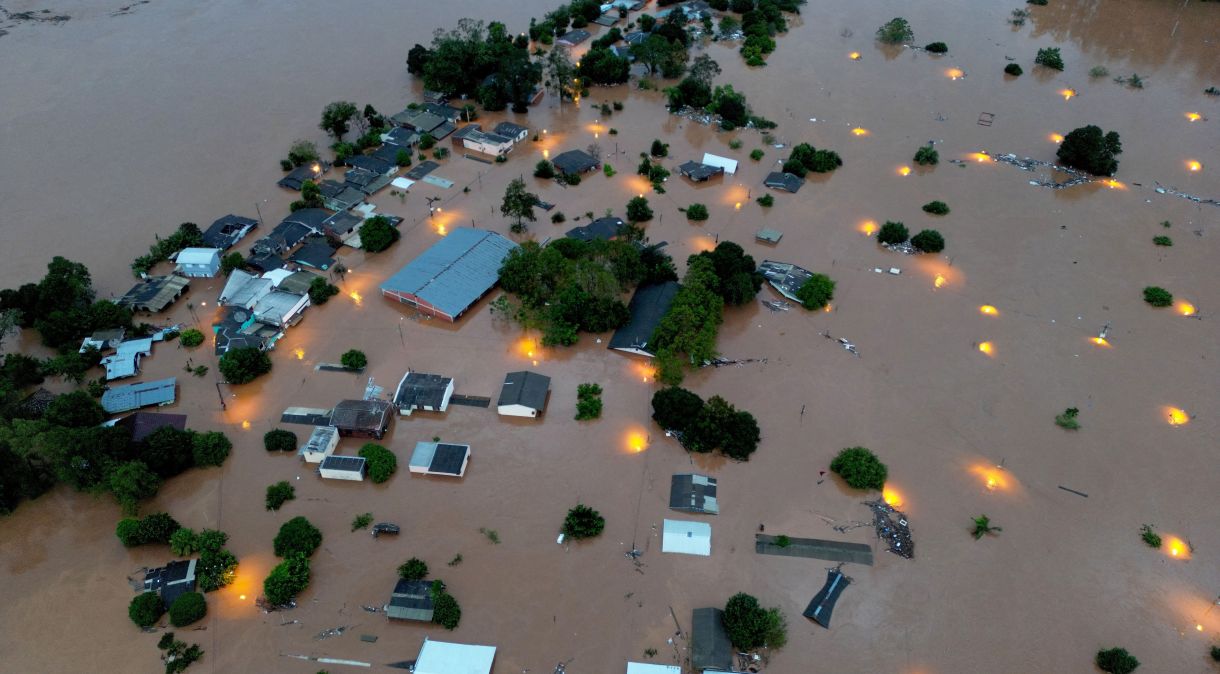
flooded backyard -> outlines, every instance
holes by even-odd
[[[405,198],[377,193],[378,210],[403,217],[401,241],[377,256],[341,248],[348,272],[331,302],[311,309],[272,351],[273,373],[247,386],[220,385],[212,349],[158,345],[141,378],[179,377],[177,411],[193,429],[226,431],[236,446],[223,468],[194,469],[168,482],[142,512],[167,511],[186,527],[224,529],[240,562],[236,583],[210,595],[206,631],[178,630],[207,653],[190,671],[317,672],[301,655],[387,664],[414,658],[424,637],[497,646],[495,672],[621,673],[627,660],[682,663],[693,607],[719,606],[740,590],[784,611],[790,635],[765,672],[1089,672],[1096,649],[1123,645],[1153,672],[1208,672],[1207,646],[1220,640],[1220,540],[1217,453],[1220,364],[1220,208],[1172,193],[1220,200],[1220,99],[1202,91],[1220,84],[1220,5],[1119,0],[1053,0],[1013,27],[1008,5],[963,2],[865,3],[837,0],[806,5],[762,70],[747,68],[732,43],[704,47],[758,114],[776,121],[775,143],[836,149],[845,165],[762,208],[763,178],[788,156],[751,129],[725,133],[665,112],[663,94],[621,85],[560,106],[551,95],[526,115],[487,112],[479,123],[513,120],[540,134],[497,165],[450,157],[435,173],[456,183],[450,190],[419,182]],[[148,2],[130,7],[5,1],[7,13],[47,9],[69,21],[0,21],[0,251],[0,288],[37,280],[54,254],[87,264],[101,297],[120,297],[134,282],[128,262],[185,220],[205,226],[228,212],[264,219],[256,239],[289,211],[278,162],[296,138],[326,142],[316,122],[326,102],[344,99],[393,115],[421,94],[404,63],[408,49],[465,16],[503,21],[516,33],[557,4],[554,0],[362,3],[358,11],[330,3]],[[683,385],[705,397],[720,395],[757,416],[763,440],[749,463],[687,453],[651,421],[652,372],[645,361],[605,349],[609,335],[583,335],[577,347],[553,349],[487,311],[495,290],[456,324],[427,320],[381,298],[378,285],[456,226],[510,231],[498,208],[507,182],[517,177],[568,218],[557,226],[544,211],[525,237],[543,241],[644,193],[657,215],[645,228],[683,270],[686,256],[731,239],[756,258],[793,262],[838,281],[831,312],[772,312],[758,302],[727,309],[716,347],[723,357],[757,362],[697,371]],[[112,533],[121,511],[110,498],[58,488],[0,521],[0,670],[160,672],[155,641],[126,620],[130,576],[170,558],[164,545],[125,549]],[[288,406],[323,408],[362,395],[369,378],[390,389],[408,368],[454,377],[458,394],[496,397],[505,372],[529,368],[553,378],[549,405],[541,420],[513,420],[474,406],[398,418],[383,443],[398,455],[401,470],[386,484],[325,482],[296,457],[265,453],[261,439]],[[833,529],[872,518],[863,495],[820,473],[842,447],[869,446],[886,463],[918,548],[912,561],[888,554],[869,528]],[[875,566],[845,565],[850,578],[829,631],[800,616],[832,562],[754,554],[760,524],[770,533],[873,544]],[[1123,135],[1116,179],[1057,190],[1029,184],[1048,177],[991,158],[1005,153],[1053,163],[1058,136],[1089,123]],[[695,470],[718,478],[720,491],[710,558],[660,553],[662,519],[696,519],[667,509],[670,475]],[[297,609],[266,614],[256,607],[279,525],[302,514],[325,533]],[[421,557],[464,607],[459,628],[394,623],[360,608],[387,602],[398,564]],[[412,476],[404,466],[415,442],[435,437],[472,445],[471,465],[463,479]],[[617,176],[591,175],[572,188],[530,177],[538,159],[596,143]],[[887,219],[944,233],[945,253],[911,258],[881,249],[870,234]],[[223,279],[195,279],[187,299],[148,321],[210,326]],[[555,545],[564,512],[582,502],[606,516],[605,533],[589,542]],[[877,44],[875,27],[900,14],[912,22],[916,43],[949,42],[946,56]],[[708,152],[740,160],[738,173],[694,185],[675,166]],[[634,168],[655,137],[670,144],[666,193],[657,195]],[[1145,548],[1137,532],[1145,522],[1191,543],[1189,560]],[[577,384],[599,382],[606,406],[599,421],[574,422]],[[1195,318],[1145,305],[1139,293],[1154,284],[1199,307]],[[369,355],[364,375],[314,370],[353,347]],[[375,539],[349,525],[360,512],[402,526],[401,536]],[[296,498],[276,513],[263,510],[264,487],[282,479],[296,486]],[[1035,51],[1060,46],[1067,70],[1035,68]],[[1070,434],[1052,423],[1063,408],[1079,407],[1083,429]],[[1004,531],[973,541],[969,522],[984,512]],[[914,150],[933,140],[942,160],[935,168],[914,165]],[[695,225],[678,208],[705,203],[711,218]],[[754,241],[761,227],[784,233],[776,247]],[[943,218],[919,210],[935,198],[952,206]],[[188,358],[212,368],[203,379],[182,372]],[[1141,90],[1111,80],[1134,72],[1147,82]],[[1175,246],[1152,246],[1167,219]],[[1027,71],[1015,80],[1001,73],[1011,57]],[[1186,409],[1189,423],[1170,424],[1166,408]],[[851,340],[859,359],[820,333]],[[35,334],[5,344],[36,351]],[[624,104],[607,118],[594,107],[604,101]],[[318,632],[342,625],[345,635],[317,641]],[[344,438],[338,453],[354,454],[362,442]],[[1108,324],[1108,344],[1089,341]]]

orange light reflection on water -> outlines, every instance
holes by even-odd
[[[990,357],[994,355],[995,349],[993,343],[989,341],[985,341],[977,344],[977,349],[982,353]]]
[[[992,316],[999,316],[999,311],[995,306],[989,305],[983,305],[978,308],[981,314]]]
[[[852,129],[852,134],[856,136],[867,136],[871,133],[866,129],[861,127],[857,127]]]
[[[902,166],[897,169],[897,173],[901,176],[906,177],[904,176],[909,176],[912,170],[909,166]]]
[[[1178,300],[1174,302],[1174,310],[1184,316],[1194,316],[1197,310],[1194,305],[1184,300]]]
[[[1049,134],[1049,139],[1053,142],[1057,144],[1063,142],[1064,136],[1060,134],[1056,133]]]
[[[904,502],[902,495],[899,491],[890,484],[886,483],[883,488],[882,493],[882,497],[884,502],[892,507],[897,508],[901,507]]]
[[[1179,537],[1170,535],[1162,537],[1164,542],[1162,548],[1169,557],[1180,560],[1186,560],[1190,558],[1191,554],[1189,545]]]
[[[1191,418],[1186,411],[1180,408],[1167,406],[1162,409],[1170,426],[1179,426],[1188,424]]]
[[[1186,163],[1188,170],[1192,172],[1198,172],[1202,170],[1203,166],[1200,161],[1194,160],[1188,160]]]
[[[867,236],[873,235],[878,229],[877,224],[872,220],[866,220],[857,227],[857,230]]]
[[[977,477],[988,491],[1012,491],[1015,487],[1015,481],[1007,471],[996,465],[979,462],[970,466],[969,471]]]
[[[1099,346],[1106,348],[1110,348],[1111,344],[1104,338],[1100,337],[1093,337],[1088,340]]]
[[[1059,91],[1059,93],[1063,96],[1065,101],[1067,101],[1079,94],[1076,90],[1070,88],[1066,88]]]

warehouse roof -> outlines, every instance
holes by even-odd
[[[381,287],[383,292],[392,292],[412,295],[453,317],[462,313],[496,283],[501,265],[511,250],[517,248],[517,244],[494,232],[470,228],[456,228],[386,281]]]

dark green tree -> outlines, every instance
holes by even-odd
[[[888,244],[892,245],[902,243],[908,240],[909,236],[909,231],[903,223],[899,222],[887,221],[883,225],[879,231],[877,237],[877,241],[882,244]]]
[[[684,433],[693,426],[704,406],[704,402],[697,394],[682,388],[671,386],[659,390],[653,394],[651,403],[653,410],[652,417],[662,429]]]
[[[724,300],[727,305],[738,306],[752,301],[760,289],[764,280],[762,274],[758,272],[753,257],[746,254],[740,245],[730,241],[719,242],[714,250],[701,252],[696,256],[710,260],[712,264],[711,269],[717,279],[712,287]]]
[[[298,441],[296,434],[291,431],[283,429],[274,429],[264,434],[264,446],[266,451],[278,451],[287,452],[296,450]]]
[[[634,223],[647,221],[652,219],[653,213],[646,198],[641,196],[637,196],[628,201],[626,208],[626,214],[629,221]]]
[[[1018,77],[1023,74],[1023,70],[1019,64],[1014,63],[1010,63],[1005,66],[1004,71],[1007,74],[1011,76]]]
[[[170,623],[176,627],[182,627],[196,622],[204,617],[207,612],[206,600],[200,592],[186,592],[175,599],[169,609]]]
[[[1139,660],[1122,648],[1115,648],[1099,650],[1095,658],[1095,663],[1099,669],[1110,674],[1130,674],[1136,670],[1140,664]]]
[[[229,384],[245,384],[271,371],[271,360],[267,354],[255,347],[243,347],[230,350],[221,356],[219,363],[220,372]]]
[[[1102,129],[1094,125],[1088,125],[1073,130],[1065,136],[1059,147],[1057,154],[1059,161],[1064,165],[1101,176],[1112,176],[1117,169],[1118,161],[1114,158],[1123,152],[1119,133],[1112,131],[1103,134]]]
[[[51,401],[44,415],[44,419],[54,425],[72,428],[81,428],[97,426],[105,420],[106,416],[105,412],[97,401],[85,391],[74,391],[69,393],[61,394]]]
[[[830,469],[842,477],[849,486],[855,489],[875,490],[883,487],[888,474],[887,468],[869,449],[862,447],[844,448],[830,464]]]
[[[397,568],[400,577],[406,580],[412,581],[421,580],[427,576],[429,571],[427,564],[418,558],[412,557]]]
[[[362,370],[367,366],[368,362],[367,356],[360,350],[352,349],[342,354],[340,361],[345,368],[352,370]]]
[[[938,231],[930,229],[922,230],[910,239],[911,243],[917,250],[927,253],[935,253],[940,252],[944,249],[945,243],[943,237]]]
[[[359,450],[358,455],[366,459],[366,465],[369,477],[375,483],[382,483],[388,480],[396,471],[397,464],[396,457],[392,451],[380,445],[373,443],[367,443]]]
[[[179,474],[195,465],[194,451],[194,431],[180,430],[170,426],[165,426],[156,430],[141,442],[137,444],[137,458],[145,463],[149,469],[162,478],[168,478]]]
[[[922,206],[922,210],[930,214],[937,215],[947,215],[950,211],[948,205],[941,201],[932,201]]]
[[[930,144],[919,148],[914,156],[914,161],[920,165],[937,165],[939,158],[938,152]]]
[[[629,75],[630,63],[627,59],[619,56],[607,48],[593,47],[580,60],[578,70],[579,76],[586,77],[595,84],[606,85],[619,84],[627,81]]]
[[[327,303],[333,297],[339,293],[338,287],[330,283],[323,277],[318,276],[312,279],[308,288],[308,292],[311,304],[320,306]]]
[[[179,337],[179,340],[183,347],[191,348],[196,347],[202,344],[204,340],[204,334],[199,330],[194,328],[190,328],[183,331]]]
[[[337,141],[341,141],[343,137],[348,131],[350,122],[358,113],[356,105],[348,101],[337,101],[329,104],[324,108],[319,126],[324,131],[333,136]]]
[[[268,602],[274,606],[281,606],[286,605],[307,588],[310,581],[310,562],[306,556],[298,553],[290,556],[275,567],[264,581],[264,594]]]
[[[1058,47],[1039,49],[1035,59],[1035,63],[1041,65],[1060,71],[1064,70],[1064,63]]]
[[[553,165],[550,161],[543,159],[538,162],[535,167],[534,176],[543,179],[551,179],[555,177],[555,170]]]
[[[440,625],[448,630],[455,629],[460,622],[461,616],[461,611],[460,606],[454,597],[446,592],[440,591],[433,599],[433,622]]]
[[[164,605],[160,596],[154,592],[143,592],[132,599],[129,605],[129,617],[136,625],[142,628],[149,628],[156,624],[165,611]]]
[[[786,626],[781,615],[777,609],[764,609],[755,597],[745,593],[737,593],[727,601],[723,615],[723,623],[730,642],[740,650],[748,651],[767,646],[774,648],[782,646],[786,641]]]
[[[271,511],[279,510],[286,501],[295,500],[295,489],[288,481],[280,481],[267,487],[265,498],[265,506],[266,510]]]
[[[132,461],[117,466],[108,478],[109,488],[126,513],[134,513],[140,500],[150,498],[156,494],[161,484],[161,479],[149,469],[147,465],[139,461]]]
[[[815,310],[825,307],[832,300],[836,283],[826,275],[815,273],[801,285],[796,292],[797,297],[806,309]]]
[[[1162,288],[1153,286],[1144,287],[1143,294],[1144,300],[1152,306],[1160,308],[1172,305],[1173,301],[1173,297],[1170,292]]]
[[[214,591],[231,583],[234,579],[238,561],[232,553],[221,547],[209,547],[201,545],[201,551],[196,570],[196,576],[200,589],[206,592]],[[201,535],[201,543],[204,537]]]
[[[527,190],[524,181],[519,177],[511,181],[506,189],[500,209],[502,216],[513,218],[513,231],[522,231],[524,219],[534,223],[536,219],[534,207],[541,203],[540,198]]]
[[[597,536],[604,530],[605,520],[596,510],[582,504],[579,504],[568,511],[561,530],[566,536],[578,540]]]
[[[366,251],[374,253],[384,251],[400,238],[400,234],[397,228],[393,227],[390,220],[385,216],[375,216],[364,221],[358,230],[362,246]]]
[[[298,516],[291,519],[282,525],[273,542],[274,551],[277,556],[287,558],[297,554],[307,557],[311,556],[322,543],[322,534],[306,517]]]
[[[223,432],[209,431],[195,434],[192,440],[192,448],[194,465],[201,467],[222,465],[232,449],[232,443]]]

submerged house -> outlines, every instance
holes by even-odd
[[[571,150],[558,155],[551,161],[557,172],[568,175],[585,173],[596,169],[601,165],[598,160],[583,150]]]
[[[172,427],[178,430],[185,430],[187,415],[147,412],[136,412],[115,421],[113,425],[129,429],[132,442],[140,442],[157,430],[166,426]]]
[[[363,481],[366,468],[366,459],[358,456],[343,456],[331,455],[322,460],[318,470],[319,474],[322,478],[352,481]]]
[[[669,505],[670,509],[688,512],[711,514],[718,514],[719,510],[716,496],[717,490],[717,479],[693,473],[672,475]]]
[[[179,298],[189,287],[190,282],[188,278],[174,274],[163,276],[149,277],[132,288],[115,303],[121,306],[127,307],[135,311],[145,311],[155,313],[162,311]]]
[[[264,351],[274,348],[275,343],[284,334],[280,328],[259,322],[249,309],[236,306],[227,306],[223,308],[220,320],[212,325],[214,336],[214,354],[219,356],[233,349],[252,347]]]
[[[794,264],[765,260],[757,268],[771,286],[788,300],[800,302],[795,293],[812,277],[812,272]]]
[[[679,173],[684,176],[695,182],[703,182],[708,180],[713,177],[724,174],[726,169],[722,166],[708,164],[692,161],[687,161],[678,167]]]
[[[462,142],[465,148],[487,155],[500,156],[505,155],[513,149],[514,142],[511,138],[492,133],[476,130],[470,132],[463,137]]]
[[[305,444],[301,446],[298,453],[306,463],[320,463],[327,457],[332,455],[338,443],[340,433],[334,426],[315,426]]]
[[[507,121],[498,123],[492,131],[497,135],[509,138],[515,143],[519,143],[527,139],[529,128]]]
[[[389,602],[384,608],[387,618],[394,620],[412,620],[424,622],[431,622],[434,614],[434,607],[431,589],[432,582],[427,580],[410,580],[399,578],[393,591]]]
[[[390,403],[380,400],[345,400],[338,403],[333,409],[331,415],[331,425],[335,427],[341,436],[369,437],[378,439],[382,438],[390,423],[393,407]]]
[[[564,34],[555,41],[557,45],[564,45],[569,47],[573,47],[584,42],[591,37],[591,33],[587,31],[579,29],[575,29]]]
[[[217,275],[221,269],[220,248],[185,248],[178,252],[174,258],[176,266],[175,272],[185,276],[209,278]]]
[[[179,560],[170,562],[164,567],[153,568],[146,571],[143,586],[143,591],[157,593],[161,598],[164,605],[168,607],[179,597],[186,593],[196,591],[196,572],[197,560],[192,559],[188,561]]]
[[[384,282],[380,288],[383,296],[413,307],[421,312],[454,322],[497,283],[501,264],[517,244],[497,233],[479,229],[460,227],[453,230]]]
[[[176,378],[171,377],[166,379],[137,383],[108,389],[103,394],[100,402],[106,413],[115,414],[154,405],[161,406],[171,404],[176,400]]]
[[[736,173],[738,165],[738,161],[733,159],[709,153],[704,153],[701,164],[721,168],[725,174],[732,175]]]
[[[497,411],[499,415],[522,417],[537,417],[544,412],[549,394],[550,378],[527,370],[507,373],[497,404]]]
[[[803,179],[793,174],[784,172],[771,172],[766,177],[764,181],[764,185],[771,188],[792,193],[797,193],[804,183]]]
[[[221,305],[251,309],[264,297],[273,290],[274,285],[272,280],[255,275],[240,269],[236,269],[231,272],[217,300]]]
[[[281,187],[299,192],[306,181],[318,182],[321,177],[330,166],[327,162],[316,161],[296,167],[276,183]]]
[[[416,410],[442,412],[446,411],[454,389],[453,379],[439,375],[408,371],[400,381],[393,399],[400,413],[405,416],[409,416]]]
[[[723,621],[723,610],[716,608],[697,608],[692,611],[691,645],[690,650],[691,666],[695,672],[713,671],[722,672],[732,672],[734,649],[727,635]]]
[[[211,226],[203,233],[203,240],[204,246],[222,250],[226,250],[235,245],[253,229],[258,226],[258,221],[245,217],[229,214],[213,222]]]
[[[102,358],[100,364],[105,368],[107,381],[135,376],[139,370],[139,362],[142,356],[151,356],[153,339],[149,337],[122,342],[116,346],[116,353]]]
[[[565,236],[571,238],[587,242],[597,240],[609,240],[618,236],[625,224],[621,218],[609,216],[598,218],[583,226],[576,227],[566,232]]]
[[[87,349],[92,348],[102,351],[111,348],[115,348],[122,342],[127,330],[123,328],[115,328],[111,329],[96,331],[82,341],[82,345],[77,352],[84,353]]]
[[[426,637],[415,662],[414,674],[491,674],[496,650],[495,646],[471,645],[437,641]]]
[[[462,477],[467,467],[470,455],[470,446],[465,444],[433,442],[417,442],[409,463],[409,472],[430,475],[438,475],[458,477]]]
[[[656,356],[648,347],[656,328],[668,310],[679,288],[679,283],[672,281],[663,283],[642,286],[637,289],[629,304],[630,319],[625,325],[616,330],[609,343],[607,348],[650,357]]]

